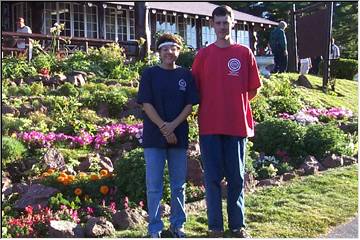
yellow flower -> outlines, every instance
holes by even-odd
[[[103,177],[109,176],[108,175],[109,171],[105,169],[102,169],[100,172],[100,176]]]
[[[83,172],[79,172],[78,175],[80,178],[84,178],[87,177],[87,174]]]
[[[57,176],[57,181],[61,183],[63,183],[65,180],[65,178],[61,176],[59,176],[58,178]]]
[[[48,174],[53,174],[55,171],[55,169],[49,168],[47,171]]]

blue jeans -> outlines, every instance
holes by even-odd
[[[185,189],[187,169],[187,165],[186,148],[145,148],[144,153],[146,164],[146,176],[147,198],[148,213],[149,219],[148,232],[151,234],[161,232],[164,226],[161,217],[160,204],[163,192],[163,181],[165,161],[166,159],[168,162],[168,167],[170,180],[171,196],[171,209],[170,222],[172,227],[177,228],[181,228],[186,220],[185,207]]]
[[[245,162],[245,150],[247,138],[237,137],[225,135],[200,135],[200,139],[201,157],[204,169],[208,223],[209,230],[224,231],[222,210],[221,187],[221,182],[224,176],[228,182],[227,189],[227,207],[229,230],[238,229],[245,226],[245,219],[244,214],[245,210],[244,203],[244,184]]]

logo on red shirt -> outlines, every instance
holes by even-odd
[[[228,67],[230,71],[228,74],[229,75],[238,76],[239,71],[241,67],[241,65],[240,61],[236,58],[231,58],[228,62]]]

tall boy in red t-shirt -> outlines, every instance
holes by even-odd
[[[254,124],[249,101],[255,97],[261,84],[255,59],[251,50],[243,45],[236,44],[231,38],[231,30],[234,25],[234,14],[231,8],[227,6],[219,6],[212,13],[212,22],[217,38],[216,42],[199,51],[193,63],[192,70],[200,94],[199,123],[201,158],[204,166],[209,236],[214,237],[222,236],[224,228],[223,221],[221,195],[221,181],[225,176],[228,183],[227,188],[227,208],[229,228],[235,237],[250,237],[245,231],[244,210],[244,183],[245,161],[245,150],[247,138],[254,135]]]

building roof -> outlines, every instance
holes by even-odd
[[[207,2],[147,2],[150,9],[163,10],[190,14],[206,16],[212,17],[212,12],[217,5]],[[248,23],[257,23],[269,25],[278,25],[278,23],[267,19],[255,16],[234,10],[234,14],[235,20],[240,21],[244,21]],[[134,6],[134,2],[107,2],[112,4],[123,5]]]

